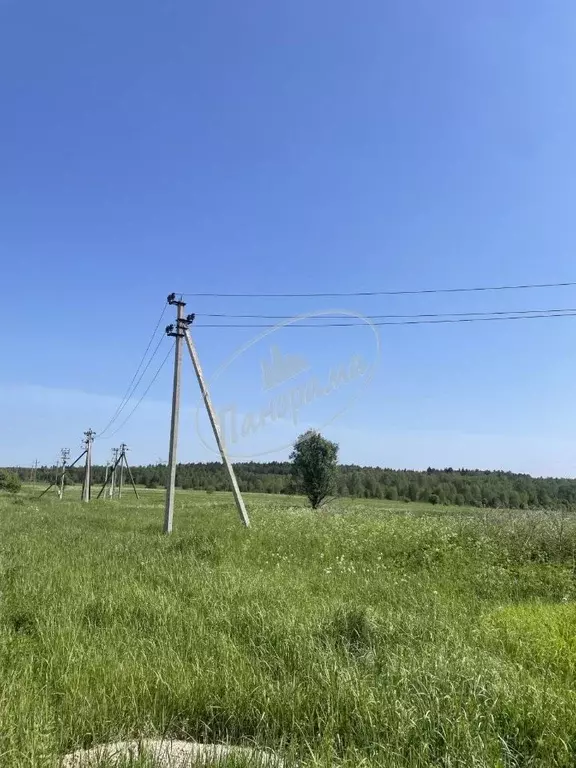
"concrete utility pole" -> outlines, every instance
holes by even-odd
[[[108,460],[105,467],[105,478],[104,485],[105,487],[108,483],[110,466],[110,462]]]
[[[123,443],[121,446],[122,453],[121,454],[121,458],[123,462],[121,465],[121,483],[123,478],[123,473],[124,467],[126,468],[131,484],[135,494],[136,498],[139,499],[138,493],[130,467],[128,463],[126,452],[129,448]]]
[[[110,470],[106,475],[105,480],[97,496],[97,499],[100,499],[110,481],[111,486],[110,497],[112,494],[112,485],[115,481],[117,468],[121,460],[122,456],[119,452],[119,449],[115,448],[117,449],[112,449],[113,459]]]
[[[97,496],[98,500],[102,496],[109,482],[114,483],[118,467],[120,464],[120,480],[118,484],[119,492],[118,497],[121,497],[123,482],[123,472],[124,466],[127,471],[137,500],[139,497],[132,473],[127,460],[126,452],[128,448],[123,442],[119,449],[113,449],[113,462],[109,473],[107,470],[105,480]]]
[[[86,447],[82,452],[68,467],[68,470],[72,468],[85,456],[87,452]],[[39,498],[45,495],[55,484],[53,481],[38,497]],[[83,446],[86,443],[83,441]]]
[[[110,483],[109,494],[109,499],[114,497],[116,482],[116,472],[119,459],[119,448],[112,448],[112,466]]]
[[[93,430],[89,429],[84,433],[85,437],[86,454],[85,471],[82,493],[82,502],[89,502],[91,494],[91,477],[92,455],[92,445],[95,434]]]
[[[175,488],[180,395],[182,345],[182,339],[185,339],[212,428],[222,459],[229,476],[236,504],[243,525],[249,526],[249,519],[232,465],[227,455],[218,424],[203,376],[198,356],[188,329],[194,320],[194,313],[184,317],[185,302],[177,299],[174,293],[167,298],[168,303],[177,307],[177,314],[176,323],[167,326],[166,331],[167,335],[175,337],[175,353],[171,423],[168,470],[164,524],[164,533],[172,532]]]
[[[37,458],[34,462],[33,467],[31,473],[31,481],[34,486],[36,485],[37,479],[37,474],[38,462]]]
[[[118,498],[121,499],[122,495],[124,476],[124,470],[126,459],[126,451],[128,448],[123,442],[120,446],[120,474],[118,486]]]
[[[177,310],[176,324],[167,326],[166,331],[167,335],[175,337],[174,369],[169,454],[169,460],[166,490],[164,525],[164,533],[171,533],[173,525],[177,451],[180,399],[181,366],[182,358],[182,341],[187,324],[184,314],[185,301],[177,300],[175,293],[167,297],[168,304],[176,306]]]
[[[199,359],[188,327],[194,321],[194,315],[189,315],[187,319],[188,324],[185,329],[184,336],[196,375],[203,399],[222,460],[229,476],[235,501],[240,518],[242,522],[245,526],[249,526],[249,519],[241,493],[238,484],[233,467],[228,458],[206,384],[204,380]]]
[[[70,449],[64,448],[61,451],[62,473],[60,479],[60,486],[59,495],[62,500],[63,497],[64,490],[65,484],[65,476],[67,464],[70,457]]]

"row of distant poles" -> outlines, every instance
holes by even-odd
[[[94,434],[93,430],[88,430],[83,441],[84,449],[80,455],[71,463],[69,463],[70,449],[63,448],[57,465],[55,478],[45,490],[40,494],[39,498],[55,487],[58,497],[63,500],[66,483],[66,473],[76,465],[82,458],[86,457],[81,497],[84,502],[90,501],[92,485],[91,481],[92,463],[91,459]],[[126,453],[130,448],[123,442],[119,448],[112,449],[112,461],[106,464],[105,475],[105,480],[97,496],[99,500],[104,493],[104,498],[121,498],[123,490],[126,471],[136,497],[139,498],[138,493],[128,461]]]
[[[184,315],[185,302],[174,293],[167,297],[168,304],[175,306],[177,314],[175,323],[166,326],[166,334],[175,339],[174,366],[170,437],[164,522],[164,533],[170,533],[173,527],[173,523],[177,459],[183,341],[185,341],[193,366],[207,413],[222,460],[229,478],[235,502],[241,521],[245,526],[249,526],[249,519],[232,464],[227,454],[218,422],[203,375],[198,355],[189,329],[195,318],[194,314]],[[85,457],[84,474],[81,498],[85,503],[91,500],[92,447],[96,433],[90,428],[84,433],[83,452],[69,465],[70,454],[69,449],[62,449],[60,460],[55,479],[39,496],[42,496],[55,486],[60,499],[64,496],[66,473]],[[115,494],[121,499],[124,480],[124,471],[126,470],[135,494],[139,497],[126,454],[127,447],[123,442],[119,449],[113,449],[113,462],[106,466],[106,477],[97,497],[99,500],[108,488],[108,493],[103,497],[114,498]]]

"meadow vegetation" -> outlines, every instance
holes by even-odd
[[[62,503],[53,495],[37,501],[26,488],[20,496],[0,495],[0,767],[54,766],[54,755],[112,740],[159,736],[272,748],[301,766],[464,767],[570,767],[576,762],[576,582],[574,576],[576,519],[570,511],[499,510],[345,499],[313,513],[299,497],[247,496],[252,528],[242,528],[228,493],[180,492],[177,497],[174,535],[162,536],[162,493],[145,490],[138,499],[79,504],[75,488]]]

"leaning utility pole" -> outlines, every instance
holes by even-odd
[[[164,524],[164,533],[171,533],[173,524],[177,452],[178,430],[180,399],[180,388],[182,353],[182,341],[187,324],[184,315],[185,301],[177,300],[175,294],[171,294],[167,300],[170,305],[175,305],[177,309],[176,324],[167,326],[166,331],[167,335],[175,337],[174,369],[172,403],[169,452],[169,459],[167,479]]]
[[[63,497],[65,480],[65,476],[67,464],[70,456],[70,449],[65,448],[61,449],[62,472],[60,480],[60,486],[59,495],[62,500]]]
[[[121,459],[118,449],[112,449],[113,457],[113,462],[110,469],[105,478],[105,480],[97,496],[97,499],[100,499],[110,481],[113,485],[118,465]]]
[[[86,454],[85,471],[82,493],[82,502],[89,502],[91,495],[91,477],[92,455],[92,445],[95,434],[91,428],[84,433],[85,437]]]
[[[233,467],[227,455],[223,440],[222,439],[217,419],[214,412],[207,387],[204,380],[199,359],[188,327],[194,320],[194,315],[189,315],[187,319],[187,325],[184,332],[184,336],[196,375],[203,399],[221,457],[229,477],[236,505],[241,521],[245,526],[249,526],[249,519]]]

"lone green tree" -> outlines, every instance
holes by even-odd
[[[18,493],[21,489],[21,481],[19,477],[16,473],[6,470],[0,470],[0,489],[12,493]]]
[[[297,485],[308,498],[313,509],[318,509],[327,498],[334,492],[337,472],[339,445],[323,437],[320,433],[314,430],[309,430],[298,437],[291,452],[292,472]]]

